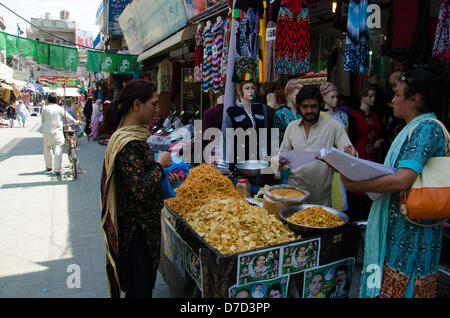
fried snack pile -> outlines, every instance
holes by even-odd
[[[276,196],[287,197],[300,197],[304,196],[304,193],[294,189],[285,188],[287,189],[280,188],[282,189],[278,189],[270,190],[270,194],[271,193]]]
[[[287,219],[290,222],[302,225],[317,227],[332,227],[341,225],[345,222],[343,220],[326,210],[321,207],[309,207],[297,212]]]
[[[245,199],[239,194],[230,180],[219,172],[217,168],[210,164],[202,164],[190,170],[188,177],[176,190],[175,188],[176,197],[168,199],[165,202],[170,208],[178,213],[183,218],[195,209],[215,198],[233,198],[241,201]]]
[[[231,254],[271,245],[292,241],[302,237],[297,235],[275,217],[259,206],[252,206],[248,202],[231,198],[224,199],[213,199],[208,203],[199,207],[188,214],[184,216],[185,221],[209,244],[216,249],[222,254]]]

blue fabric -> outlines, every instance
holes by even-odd
[[[361,275],[361,279],[360,298],[366,298],[367,297],[372,298],[378,296],[381,290],[382,275],[383,267],[387,250],[395,250],[388,238],[388,225],[390,233],[400,234],[404,231],[410,235],[407,240],[418,240],[414,236],[421,228],[424,233],[426,228],[420,227],[412,229],[405,228],[411,226],[400,213],[398,207],[398,193],[387,193],[379,199],[374,201],[369,214],[365,238],[364,266]],[[400,159],[405,160],[409,160],[413,158],[424,165],[432,154],[428,153],[428,157],[418,158],[420,151],[414,151],[414,149],[421,149],[420,145],[424,146],[429,135],[425,134],[421,134],[417,127],[412,136],[421,136],[419,143],[412,139],[407,142],[408,137],[410,130],[422,120],[429,118],[437,118],[433,113],[428,113],[414,118],[397,136],[393,142],[389,150],[385,160],[384,165],[396,168]],[[387,259],[395,254],[398,255],[398,252],[409,253],[410,258],[414,258],[412,251],[406,252],[408,248],[398,248],[396,253],[387,255]],[[390,216],[390,212],[395,212],[396,220],[400,223],[388,223],[393,220]],[[409,266],[408,269],[412,270],[415,267]],[[426,125],[422,122],[419,126]],[[436,147],[440,144],[436,142]],[[408,147],[406,150],[404,146]]]
[[[172,160],[172,165],[168,168],[164,168],[163,171],[164,169],[165,178],[161,181],[161,185],[163,194],[163,200],[167,199],[172,198],[176,196],[176,193],[173,191],[182,184],[182,181],[174,183],[175,184],[170,184],[168,176],[169,171],[171,173],[175,170],[179,168],[183,169],[185,172],[187,177],[189,173],[189,166],[183,161],[177,157],[173,154],[171,154]],[[155,161],[156,159],[158,154],[156,152],[155,155]]]
[[[302,118],[301,113],[297,110],[295,117],[291,109],[287,106],[284,106],[275,112],[274,121],[272,127],[275,128],[279,128],[279,133],[280,143],[282,142],[284,134],[286,130],[288,125],[293,121]]]

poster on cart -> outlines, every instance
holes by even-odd
[[[281,276],[277,278],[269,280],[261,281],[256,282],[242,285],[236,285],[229,288],[229,298],[287,298],[288,287],[289,283],[289,276]]]
[[[320,245],[320,238],[316,238],[308,241],[303,241],[299,243],[288,245],[282,248],[282,260],[281,271],[283,275],[288,274],[296,273],[308,269],[316,267],[319,265]]]
[[[260,250],[256,252],[240,254],[238,257],[237,285],[241,285],[264,280],[271,279],[279,277],[280,251],[280,247],[277,248]]]
[[[161,218],[162,225],[162,229],[164,242],[163,241],[164,247],[164,253],[174,265],[179,272],[183,278],[185,277],[184,252],[185,243],[172,226],[165,218]]]
[[[185,244],[184,254],[185,256],[185,262],[186,270],[195,282],[198,288],[202,291],[202,285],[203,287],[202,280],[202,268],[201,261],[199,257],[192,249],[189,245]]]
[[[305,271],[303,286],[303,298],[348,298],[349,294],[355,260],[355,258],[352,257],[321,266],[317,268]]]

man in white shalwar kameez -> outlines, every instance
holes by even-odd
[[[64,145],[65,141],[63,130],[64,124],[64,117],[69,124],[79,125],[79,122],[75,119],[60,106],[56,104],[58,98],[54,95],[50,95],[48,99],[49,101],[49,105],[45,106],[41,114],[41,118],[43,137],[43,153],[47,171],[54,171],[57,175],[61,174],[62,146]],[[51,152],[53,147],[53,153]]]

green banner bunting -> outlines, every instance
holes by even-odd
[[[134,72],[140,75],[143,71],[143,64],[137,62],[137,55],[121,54],[102,52],[88,51],[87,66],[87,70],[91,72],[105,72],[119,74],[131,74]]]
[[[78,48],[61,46],[35,40],[20,37],[6,33],[0,31],[0,50],[6,50],[6,56],[18,55],[20,51],[23,56],[35,56],[38,64],[43,64],[52,66],[58,68],[62,68],[76,71],[79,64]],[[86,69],[90,72],[105,72],[119,74],[142,74],[143,70],[143,63],[137,63],[137,55],[123,54],[118,54],[99,51],[87,50],[87,64]]]
[[[17,37],[13,35],[6,34],[6,55],[8,56],[17,55],[19,52],[19,50],[17,42]]]
[[[36,56],[37,54],[37,50],[35,41],[30,39],[22,38],[19,37],[18,40],[21,51],[23,56]]]
[[[87,63],[86,67],[87,71],[92,72],[98,73],[101,72],[101,67],[103,52],[95,51],[89,51],[88,49],[87,59]]]
[[[2,50],[6,49],[6,41],[5,34],[1,32],[0,33],[0,50]]]
[[[37,53],[36,57],[38,65],[39,64],[44,64],[48,65],[49,63],[50,44],[49,43],[41,42],[37,41],[36,43]]]

